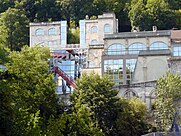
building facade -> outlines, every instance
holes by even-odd
[[[56,22],[48,22],[34,23],[30,23],[30,47],[33,47],[37,45],[46,46],[50,48],[50,50],[54,50],[62,48],[66,48],[65,47],[67,44],[67,22],[65,21],[58,21]]]
[[[89,73],[93,71],[101,76],[105,75],[109,75],[111,79],[115,82],[115,88],[120,90],[118,95],[130,98],[131,97],[138,97],[147,103],[149,109],[155,98],[154,92],[156,83],[156,80],[165,75],[168,70],[170,70],[174,73],[181,75],[181,30],[158,30],[154,27],[153,31],[133,32],[126,32],[118,33],[118,21],[116,18],[114,13],[104,13],[103,15],[99,15],[96,19],[91,19],[87,16],[84,20],[80,20],[80,44],[75,45],[67,44],[67,26],[65,21],[46,23],[30,23],[30,46],[32,47],[38,44],[49,47],[52,52],[62,51],[60,50],[68,51],[69,56],[71,56],[70,50],[75,51],[77,55],[70,57],[66,57],[69,59],[62,60],[58,66],[70,76],[76,79],[79,72],[80,76],[83,71]],[[60,76],[58,85],[61,91],[64,81]],[[71,93],[73,89],[67,89],[67,93]]]

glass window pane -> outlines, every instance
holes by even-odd
[[[44,30],[39,28],[39,29],[36,30],[35,35],[44,35]]]
[[[99,42],[95,39],[91,41],[91,45],[97,44]]]
[[[97,26],[93,26],[92,28],[91,26],[91,32],[93,33],[97,33]]]
[[[108,55],[124,55],[126,51],[125,47],[123,45],[119,44],[112,44],[108,49],[108,53],[107,51]]]
[[[123,59],[119,59],[115,60],[104,60],[104,74],[108,74],[110,77],[117,85],[122,84],[123,84],[123,74],[122,70],[123,66]]]
[[[181,56],[181,46],[174,46],[173,49],[173,56]]]
[[[158,41],[159,42],[155,42],[150,46],[150,50],[155,50],[164,49],[168,49],[167,43],[166,45],[164,42]]]
[[[56,29],[54,28],[50,28],[48,31],[48,35],[56,35]]]
[[[110,33],[110,25],[109,24],[105,24],[104,27],[104,33]]]
[[[147,48],[144,44],[140,43],[134,43],[129,46],[129,51],[128,49],[129,53],[130,54],[139,54],[139,51],[144,50],[148,49]]]
[[[130,83],[130,82],[132,78],[133,74],[136,64],[137,59],[126,59],[126,82],[129,83]]]

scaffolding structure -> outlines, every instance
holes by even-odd
[[[51,58],[50,65],[50,70],[54,72],[54,78],[56,82],[57,86],[56,91],[57,94],[67,94],[71,93],[76,90],[77,86],[75,82],[76,79],[79,78],[82,72],[82,68],[86,67],[87,50],[85,49],[67,49],[65,50],[56,50],[51,52],[52,60]],[[69,62],[72,64],[68,66],[64,66],[64,63],[68,63]],[[73,70],[69,72],[68,72],[65,70],[70,69],[70,66]],[[73,72],[73,76],[72,74]],[[68,90],[70,91],[67,91]]]

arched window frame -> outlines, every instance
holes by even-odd
[[[124,55],[126,53],[126,49],[124,45],[117,43],[110,45],[107,50],[107,54],[110,55]]]
[[[105,24],[104,27],[104,33],[110,33],[111,29],[110,31],[111,27],[110,29],[110,24]]]
[[[137,43],[133,43],[129,46],[128,51],[129,54],[139,54],[139,51],[143,50],[147,50],[146,44],[145,46],[143,43],[135,42]],[[134,46],[135,46],[135,47],[134,48]]]
[[[155,50],[168,49],[168,45],[164,42],[160,41],[155,41],[157,42],[153,42],[150,47],[150,50]],[[164,46],[163,47],[163,45],[164,45]]]
[[[124,93],[124,97],[129,98],[138,97],[138,95],[134,90],[130,89],[126,90]]]
[[[97,31],[97,26],[92,26],[91,29],[91,33],[97,33],[98,29]]]
[[[93,39],[92,41],[91,39],[91,45],[94,45],[98,43],[97,39]]]
[[[48,35],[56,35],[56,29],[55,28],[52,28],[48,29]]]
[[[44,30],[42,28],[38,28],[37,30],[36,28],[35,35],[40,36],[40,35],[44,35]]]
[[[45,42],[41,42],[36,45],[45,46]]]

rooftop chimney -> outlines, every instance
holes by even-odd
[[[154,33],[155,32],[157,31],[157,26],[153,26],[152,28]]]

